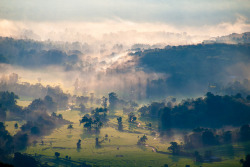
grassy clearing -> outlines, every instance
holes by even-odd
[[[170,166],[177,166],[182,167],[188,164],[197,167],[201,166],[206,167],[218,166],[233,167],[240,167],[239,160],[247,153],[249,153],[250,148],[250,143],[239,144],[231,146],[225,146],[211,147],[198,150],[202,153],[208,149],[213,151],[212,152],[217,156],[221,157],[224,161],[215,163],[204,163],[202,164],[194,162],[193,159],[184,157],[161,154],[153,152],[150,147],[138,147],[136,144],[139,136],[140,138],[143,134],[147,134],[148,138],[147,144],[155,147],[160,151],[166,151],[169,145],[169,141],[162,141],[159,137],[150,136],[151,131],[145,128],[145,123],[142,122],[140,127],[133,126],[132,130],[129,128],[129,124],[127,121],[127,117],[123,116],[123,123],[125,132],[119,132],[117,129],[117,121],[115,117],[111,118],[108,124],[110,126],[102,128],[100,134],[89,134],[83,129],[83,125],[80,125],[79,121],[80,117],[79,111],[59,111],[65,119],[72,121],[74,129],[67,129],[67,125],[61,127],[54,130],[52,134],[43,137],[39,139],[36,145],[29,146],[24,152],[35,155],[35,154],[44,156],[40,159],[56,166],[66,166],[65,159],[64,159],[66,155],[70,156],[73,164],[77,164],[79,162],[85,161],[90,164],[94,164],[100,166],[162,166],[167,163]],[[95,138],[97,137],[105,142],[101,143],[101,148],[95,148]],[[82,139],[81,149],[77,149],[76,144],[79,139]],[[54,155],[55,151],[61,154],[58,160]],[[14,122],[8,122],[9,127],[14,127]],[[129,130],[139,132],[141,134],[129,133]],[[114,116],[122,116],[122,112],[120,111]],[[108,134],[108,139],[105,140],[105,134]],[[44,145],[40,144],[43,140]]]
[[[29,100],[25,100],[21,99],[23,100],[17,100],[17,104],[18,106],[27,107],[32,101],[28,99]]]

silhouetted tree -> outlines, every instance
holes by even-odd
[[[118,130],[121,131],[123,130],[122,119],[122,117],[118,117],[117,119],[118,123]]]
[[[55,152],[56,159],[57,158],[59,158],[60,154],[59,152]]]
[[[241,161],[240,162],[242,165],[242,167],[249,167],[250,165],[250,154],[247,154],[246,157],[245,161],[244,159],[239,160]]]
[[[132,122],[131,123],[135,122],[137,118],[136,119],[134,112],[133,114],[132,112],[128,114],[128,122]]]
[[[97,148],[101,146],[100,145],[99,138],[97,136],[95,140],[95,145]]]
[[[104,108],[107,108],[107,102],[108,100],[104,95],[101,100],[103,101],[101,103]]]
[[[180,145],[176,142],[170,142],[171,146],[169,147],[168,148],[169,151],[172,151],[173,156],[174,155],[178,155],[180,152]]]
[[[137,145],[145,145],[145,144],[148,139],[146,135],[143,136],[138,140]]]
[[[109,94],[109,107],[110,111],[114,112],[114,111],[118,104],[119,100],[116,93],[112,92],[110,93]]]
[[[77,147],[78,149],[81,148],[81,140],[79,139],[77,143]]]
[[[17,128],[18,130],[18,124],[16,122],[14,126],[16,130]]]
[[[69,125],[68,125],[67,129],[73,129],[73,125],[71,124]]]

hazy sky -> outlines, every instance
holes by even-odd
[[[48,21],[90,21],[117,20],[121,19],[136,22],[162,22],[177,25],[205,25],[217,24],[223,22],[235,22],[239,15],[243,16],[248,19],[250,18],[250,0],[0,0],[0,18],[4,19],[17,20]]]
[[[11,35],[16,36],[17,32],[22,32],[30,29],[35,35],[44,36],[43,40],[54,34],[61,32],[65,35],[65,29],[71,32],[80,33],[84,32],[86,36],[91,37],[100,34],[114,33],[135,30],[138,32],[170,32],[179,33],[186,32],[192,35],[202,35],[215,36],[224,35],[235,32],[240,33],[250,31],[250,0],[0,0],[0,35],[5,36]]]

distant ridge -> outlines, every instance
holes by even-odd
[[[233,44],[246,43],[250,43],[250,32],[246,32],[241,34],[234,33],[230,34],[230,35],[218,37],[212,38],[208,40],[204,40],[203,42],[204,44],[215,43],[220,43]]]

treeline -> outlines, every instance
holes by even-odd
[[[250,44],[239,44],[235,45],[223,44],[200,44],[196,45],[174,46],[168,46],[164,49],[153,49],[137,52],[131,56],[137,56],[139,59],[139,67],[141,67],[146,71],[151,70],[155,72],[164,73],[168,74],[169,77],[156,80],[149,80],[147,84],[147,97],[160,97],[166,94],[170,95],[185,94],[193,94],[203,92],[207,87],[209,83],[223,83],[227,80],[230,80],[233,75],[236,75],[234,71],[228,71],[227,69],[232,66],[241,63],[246,65],[250,62],[249,58],[250,48]]]
[[[31,84],[26,82],[22,83],[18,83],[18,78],[19,78],[18,74],[13,73],[8,76],[3,76],[0,81],[0,91],[6,91],[15,92],[15,94],[16,94],[23,97],[36,98],[45,98],[43,97],[48,96],[52,97],[58,108],[65,108],[68,106],[68,102],[71,96],[68,94],[64,93],[62,89],[58,86],[53,87],[49,85],[45,86],[39,83],[35,84]]]
[[[80,60],[78,56],[82,54],[79,50],[74,50],[82,48],[78,43],[71,43],[63,44],[47,42],[38,42],[31,40],[17,40],[12,38],[8,38],[0,37],[0,63],[4,63],[34,68],[45,66],[54,65],[61,65],[65,66],[67,70],[74,68],[74,65]],[[64,51],[66,49],[67,53]]]
[[[222,130],[218,130],[205,128],[195,128],[190,134],[184,135],[184,149],[192,149],[204,147],[209,146],[219,145],[224,144],[228,144],[237,142],[241,142],[250,141],[250,127],[247,123],[246,125],[243,125],[238,129],[224,131],[222,128]]]
[[[238,93],[239,93],[244,97],[248,96],[250,93],[250,80],[246,79],[240,81],[235,80],[237,81],[226,83],[228,84],[211,83],[208,86],[208,91],[212,93],[226,95],[234,95]]]
[[[163,133],[173,128],[182,128],[184,129],[189,128],[193,129],[199,126],[206,127],[211,127],[215,128],[224,126],[226,125],[239,126],[243,124],[247,124],[250,122],[249,117],[250,119],[250,95],[245,98],[238,94],[234,96],[223,96],[215,95],[209,92],[208,92],[204,98],[190,99],[184,100],[179,104],[172,107],[169,103],[167,107],[164,103],[159,103],[155,102],[147,106],[141,107],[138,111],[142,117],[146,117],[154,120],[158,120],[159,126],[159,131]]]

